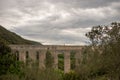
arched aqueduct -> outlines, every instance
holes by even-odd
[[[23,61],[25,63],[26,63],[26,59],[29,57],[30,58],[34,61],[36,61],[38,59],[40,69],[41,68],[45,67],[45,63],[46,53],[48,50],[50,51],[54,59],[54,63],[53,66],[54,68],[58,68],[58,54],[60,53],[64,53],[64,71],[65,73],[69,72],[71,68],[70,67],[70,63],[71,65],[70,60],[70,53],[71,51],[75,51],[76,52],[75,55],[75,62],[76,66],[77,66],[80,59],[82,46],[70,46],[62,45],[64,46],[60,45],[9,45],[11,48],[13,53],[14,53],[18,56],[18,60]]]

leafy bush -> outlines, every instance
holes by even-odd
[[[79,77],[75,72],[71,71],[72,72],[66,73],[63,75],[63,80],[80,80]]]

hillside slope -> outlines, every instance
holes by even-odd
[[[17,34],[10,31],[9,31],[2,26],[0,24],[0,40],[2,40],[8,43],[9,44],[22,44],[26,45],[24,44],[29,45],[41,45],[43,44],[33,41],[27,40],[18,35]]]

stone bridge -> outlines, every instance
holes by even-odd
[[[17,58],[19,61],[23,61],[25,64],[28,57],[34,61],[38,60],[39,64],[40,69],[41,68],[45,68],[46,51],[47,53],[48,49],[50,51],[52,56],[53,56],[54,60],[53,68],[54,66],[54,68],[58,68],[58,54],[59,54],[63,53],[64,55],[64,71],[65,73],[69,72],[71,68],[70,65],[71,67],[70,58],[70,54],[73,50],[75,53],[75,62],[76,66],[77,66],[80,59],[81,54],[82,46],[74,46],[58,45],[8,45],[11,47],[12,51],[12,52],[16,54]]]

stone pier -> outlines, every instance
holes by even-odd
[[[70,65],[71,67],[70,62],[70,52],[69,51],[65,51],[64,54],[64,73],[68,73],[70,70]]]
[[[29,55],[29,59],[31,59],[34,63],[36,60],[36,51],[30,50],[28,51]]]
[[[24,62],[25,64],[26,62],[26,56],[25,51],[22,50],[17,52],[19,52],[19,60]]]
[[[53,57],[54,60],[53,67],[54,68],[58,69],[58,55],[55,50],[53,51],[51,51],[51,53]]]
[[[46,55],[46,51],[42,51],[44,50],[40,51],[39,56],[39,68],[41,69],[45,68],[45,63]]]

